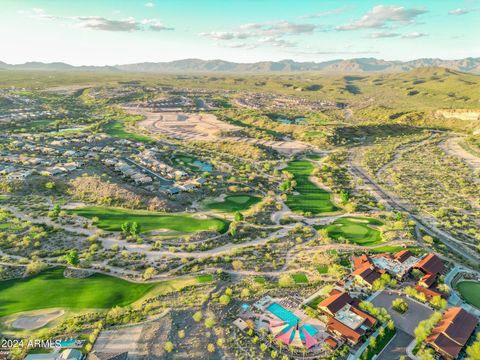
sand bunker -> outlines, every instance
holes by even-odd
[[[17,329],[32,330],[40,328],[44,326],[51,321],[63,315],[65,310],[56,310],[56,311],[35,315],[29,315],[21,316],[12,322],[12,327]]]

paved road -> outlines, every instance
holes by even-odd
[[[379,355],[376,359],[379,360],[398,360],[402,355],[408,358],[406,350],[408,346],[414,338],[414,337],[399,329],[398,328],[395,336]]]
[[[412,213],[413,212],[382,188],[372,179],[358,166],[352,163],[349,169],[354,176],[362,179],[366,185],[368,185],[376,195],[376,197],[385,201],[388,206],[394,210],[404,212],[406,213],[417,222],[418,226],[422,228],[426,233],[439,239],[443,243],[452,251],[464,257],[473,262],[480,262],[480,257],[463,243],[444,231],[428,223],[420,217]]]

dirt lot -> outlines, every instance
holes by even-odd
[[[165,353],[163,349],[163,345],[166,341],[171,327],[171,319],[168,315],[160,319],[143,324],[131,326],[110,330],[106,330],[101,332],[92,350],[98,352],[115,353],[128,351],[130,360],[143,359],[161,359],[165,358]]]
[[[210,114],[191,114],[175,112],[151,112],[143,110],[128,110],[129,112],[145,116],[145,120],[138,122],[138,126],[142,127],[153,133],[162,135],[177,139],[190,140],[216,141],[221,139],[234,142],[243,141],[253,145],[261,145],[269,147],[279,152],[287,154],[292,154],[303,151],[307,148],[307,145],[301,142],[292,140],[280,141],[274,141],[250,138],[232,137],[221,137],[222,132],[235,131],[240,130],[241,127],[223,122],[217,119],[216,115]]]
[[[240,127],[223,122],[219,120],[213,114],[193,114],[170,112],[151,112],[143,111],[138,113],[145,116],[145,120],[139,122],[138,125],[146,129],[151,132],[167,136],[178,139],[191,140],[200,140],[209,141],[218,140],[222,131],[231,131],[240,130]]]

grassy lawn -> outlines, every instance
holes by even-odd
[[[108,122],[103,128],[103,131],[110,136],[130,140],[136,142],[151,143],[155,141],[155,140],[147,136],[141,134],[133,133],[126,131],[124,127],[124,122],[116,120]]]
[[[325,226],[319,226],[315,228],[326,228],[329,236],[333,239],[337,240],[343,238],[356,244],[366,246],[378,244],[382,242],[380,231],[371,226],[380,226],[384,223],[376,219],[368,218],[361,218],[345,217],[335,220],[332,224]]]
[[[141,232],[146,232],[159,229],[166,229],[182,233],[190,233],[209,230],[217,231],[223,233],[227,231],[230,222],[225,220],[212,217],[208,217],[204,219],[194,217],[190,214],[168,214],[156,212],[140,210],[134,210],[118,208],[96,207],[83,207],[78,209],[70,210],[75,214],[89,218],[98,217],[99,221],[95,225],[102,229],[110,231],[121,231],[121,225],[125,222],[137,222],[140,226]]]
[[[255,276],[254,279],[255,282],[260,284],[264,284],[266,283],[266,279],[262,276]]]
[[[317,267],[317,272],[318,270],[319,274],[326,274],[328,273],[328,269],[329,269],[328,265],[321,265]]]
[[[325,299],[325,297],[323,296],[318,296],[308,303],[307,305],[316,310],[319,303]]]
[[[113,277],[101,274],[96,274],[84,279],[65,278],[63,274],[64,268],[54,268],[30,278],[15,279],[0,282],[0,317],[19,312],[48,308],[62,308],[83,309],[87,308],[106,309],[116,306],[124,306],[134,302],[157,286],[152,283],[133,283]]]
[[[248,209],[255,204],[259,203],[262,199],[259,197],[246,194],[237,194],[233,195],[229,195],[225,197],[223,201],[217,202],[211,202],[206,204],[207,209],[215,210],[223,212],[231,212],[247,210]]]
[[[205,274],[197,276],[197,279],[199,283],[205,283],[212,282],[213,280],[213,275],[211,274]]]
[[[313,164],[307,160],[297,160],[289,163],[286,169],[288,171],[294,175],[294,179],[297,183],[295,191],[299,193],[298,195],[288,195],[286,204],[292,211],[309,212],[314,214],[337,211],[338,209],[330,200],[331,196],[330,193],[318,187],[308,179],[314,168]]]
[[[291,275],[296,284],[301,283],[307,283],[309,282],[307,276],[305,274],[301,273],[296,273],[298,274],[293,274]]]
[[[369,252],[378,253],[393,253],[398,252],[402,250],[407,250],[411,251],[414,255],[420,255],[425,253],[425,250],[421,248],[417,247],[409,247],[405,249],[405,248],[401,246],[385,245],[381,246],[369,249],[368,248]]]
[[[396,332],[396,329],[390,330],[387,327],[385,330],[385,334],[383,337],[377,336],[376,342],[376,346],[373,348],[369,346],[365,350],[360,357],[361,360],[369,360],[373,359],[374,356],[379,354],[389,342],[392,339]]]
[[[459,292],[464,300],[468,303],[474,306],[480,310],[480,282],[474,281],[461,281],[456,284],[456,288]]]

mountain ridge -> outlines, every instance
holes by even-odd
[[[337,73],[342,72],[368,73],[375,72],[391,73],[396,72],[404,72],[423,67],[442,67],[467,73],[480,74],[480,57],[470,57],[456,60],[445,60],[437,58],[422,58],[408,61],[386,60],[371,58],[340,59],[321,62],[299,62],[287,59],[278,61],[264,61],[249,63],[238,63],[219,59],[213,60],[205,60],[192,58],[163,62],[146,62],[105,66],[76,66],[61,62],[45,63],[36,61],[13,65],[0,61],[0,70],[60,71],[111,71],[134,72],[169,73],[184,72],[189,73],[212,72],[245,73],[279,73],[316,71]]]

